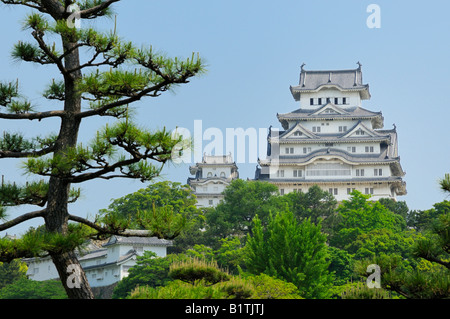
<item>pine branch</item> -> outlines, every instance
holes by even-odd
[[[11,134],[7,132],[3,132],[3,138],[0,138],[0,158],[21,158],[42,156],[50,153],[54,151],[55,147],[55,143],[56,137],[49,137],[43,139],[39,137],[34,139],[30,141],[26,140],[21,134]]]
[[[81,223],[99,232],[99,235],[115,235],[127,237],[149,237],[154,236],[150,230],[137,230],[127,229],[121,230],[103,226],[84,218],[69,214],[69,220]]]
[[[69,75],[69,73],[63,64],[61,59],[56,55],[55,51],[48,47],[43,39],[44,33],[41,31],[33,30],[32,35],[38,43],[41,50],[45,53],[47,58],[52,62],[57,65],[57,66],[61,73],[65,76]]]
[[[105,15],[105,10],[106,10],[114,3],[119,1],[121,0],[111,0],[101,1],[96,0],[98,1],[86,1],[87,5],[89,5],[92,7],[82,10],[80,13],[80,17],[84,19],[93,19],[97,17]]]
[[[35,9],[39,10],[39,11],[44,13],[48,13],[46,9],[41,6],[40,1],[33,1],[11,0],[0,0],[1,2],[5,4],[16,5],[21,5]]]
[[[44,209],[45,210],[36,211],[25,214],[18,217],[2,224],[0,224],[0,231],[3,231],[15,226],[21,223],[35,218],[44,217],[46,210]]]
[[[39,150],[25,152],[21,152],[7,151],[0,150],[0,158],[20,158],[37,157],[49,154],[53,152],[55,148],[56,147],[53,146]]]

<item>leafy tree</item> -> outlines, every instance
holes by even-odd
[[[381,198],[377,201],[381,204],[388,209],[394,213],[395,213],[401,216],[406,220],[408,215],[409,209],[405,201],[397,201],[391,198]]]
[[[423,232],[431,229],[435,220],[439,218],[439,216],[445,214],[450,213],[450,201],[445,200],[439,203],[435,203],[431,209],[420,211],[412,210],[408,215],[407,222],[408,226],[413,228],[421,232]]]
[[[306,193],[300,192],[292,192],[285,195],[290,202],[290,209],[300,220],[310,218],[313,223],[316,223],[320,220],[325,219],[334,213],[337,205],[337,201],[329,192],[322,190],[319,186],[315,185],[310,187]]]
[[[136,218],[140,211],[151,211],[155,207],[159,208],[169,206],[175,211],[180,213],[197,212],[195,196],[188,185],[182,185],[181,183],[168,181],[163,181],[161,182],[153,183],[144,188],[120,198],[114,199],[107,209],[100,210],[100,213],[105,214],[117,214],[125,218],[137,219]]]
[[[355,240],[346,246],[347,251],[355,255],[355,259],[371,258],[382,253],[389,255],[394,254],[398,254],[405,258],[411,258],[411,247],[419,236],[416,232],[411,231],[395,232],[392,230],[384,228],[379,229],[375,229],[359,235]]]
[[[224,192],[224,200],[216,206],[216,208],[206,212],[206,234],[209,239],[209,243],[216,248],[219,244],[219,239],[231,236],[244,236],[250,232],[253,218],[257,215],[265,223],[271,211],[279,210],[284,208],[287,202],[283,197],[277,196],[278,188],[274,185],[267,182],[255,181],[247,181],[238,179],[231,182]]]
[[[345,250],[330,246],[329,245],[328,249],[330,256],[330,262],[329,271],[334,274],[334,286],[338,286],[343,285],[352,280],[354,274],[353,267],[354,260],[353,256]]]
[[[112,218],[104,219],[102,223],[85,219],[71,214],[67,205],[80,197],[80,190],[71,186],[95,179],[127,178],[147,181],[159,175],[164,164],[169,161],[172,155],[181,151],[177,145],[182,138],[175,138],[165,130],[150,131],[135,124],[130,114],[132,104],[146,97],[155,97],[179,84],[187,83],[190,79],[204,70],[202,60],[194,55],[187,59],[171,59],[155,52],[151,47],[139,48],[132,43],[122,40],[114,30],[108,33],[101,33],[92,28],[76,28],[68,21],[72,13],[69,7],[79,5],[79,18],[95,20],[100,17],[111,15],[111,5],[121,0],[41,0],[1,0],[3,4],[24,6],[33,9],[24,20],[24,29],[30,31],[33,42],[19,41],[12,50],[13,59],[54,67],[60,77],[50,81],[42,94],[46,99],[62,105],[56,110],[45,109],[41,111],[20,93],[18,81],[0,83],[0,119],[41,121],[45,126],[47,119],[60,119],[59,131],[48,136],[26,139],[23,134],[5,132],[0,139],[0,158],[18,158],[27,159],[23,165],[27,173],[40,176],[40,181],[31,181],[23,186],[2,182],[0,189],[0,218],[6,218],[5,207],[28,204],[40,207],[37,211],[31,212],[10,220],[0,225],[2,231],[30,219],[44,218],[47,233],[60,239],[69,236],[69,221],[86,224],[100,235],[115,234],[124,236],[135,235],[153,236],[151,229],[146,232],[127,232],[128,225],[122,221],[118,223]],[[69,265],[80,265],[74,251],[75,243],[64,245],[68,250],[47,246],[45,251],[50,254],[69,297],[80,299],[92,299],[93,295],[84,272],[80,275],[81,288],[70,289],[67,284],[70,274],[66,271]],[[79,143],[78,139],[82,122],[92,117],[110,117],[118,121],[99,130],[90,143]],[[9,245],[7,255],[0,251],[0,260],[9,261],[13,258],[34,256],[23,243]],[[19,246],[25,249],[13,251]]]
[[[253,235],[248,235],[246,246],[246,265],[250,273],[258,275],[262,273],[290,282],[296,285],[298,289],[298,294],[305,298],[326,298],[333,278],[328,269],[330,263],[328,251],[326,244],[326,236],[322,234],[320,221],[316,226],[308,219],[299,223],[291,211],[287,210],[270,217],[266,230],[259,218],[254,218]]]
[[[355,242],[360,235],[364,234],[377,229],[385,229],[394,232],[400,232],[406,229],[406,221],[400,216],[390,211],[377,201],[369,201],[370,195],[365,195],[355,190],[349,200],[344,200],[338,208],[337,222],[330,236],[330,245],[340,248],[346,249]]]
[[[199,241],[202,236],[201,229],[204,221],[202,211],[196,207],[196,198],[189,186],[176,182],[164,181],[151,184],[145,188],[117,199],[114,199],[107,209],[100,210],[100,214],[104,216],[113,216],[117,219],[130,221],[133,228],[138,229],[152,228],[155,231],[159,229],[159,233],[169,235],[175,238],[174,243],[174,247],[170,247],[169,253],[178,253],[182,252],[190,246]]]

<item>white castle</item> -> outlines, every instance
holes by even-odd
[[[232,155],[208,155],[204,154],[202,162],[190,167],[190,173],[196,177],[192,178],[188,178],[187,182],[193,191],[197,198],[197,207],[211,207],[215,206],[223,199],[224,195],[222,194],[226,187],[230,184],[232,180],[239,178],[238,169],[236,164],[232,159]]]
[[[362,107],[362,100],[370,100],[369,84],[363,84],[361,66],[358,61],[359,68],[347,70],[306,71],[302,65],[299,85],[290,87],[293,98],[300,103],[299,109],[285,114],[276,114],[284,131],[269,129],[267,158],[258,160],[259,165],[255,174],[255,179],[272,183],[277,185],[281,194],[296,191],[306,191],[313,185],[317,185],[333,194],[338,201],[348,198],[350,193],[355,189],[365,194],[370,194],[373,201],[382,198],[394,198],[406,194],[406,183],[401,179],[405,174],[400,164],[396,128],[385,130],[382,113],[370,111]]]

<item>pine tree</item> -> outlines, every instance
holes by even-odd
[[[259,218],[255,216],[252,236],[248,235],[246,246],[246,264],[250,273],[258,275],[262,273],[280,279],[290,282],[296,285],[298,289],[298,294],[305,298],[327,298],[333,278],[328,269],[330,263],[328,250],[326,244],[326,236],[321,231],[321,221],[316,226],[309,218],[299,222],[291,211],[278,212],[275,216],[271,215],[266,230],[263,226]]]
[[[163,166],[171,157],[181,139],[173,137],[167,130],[151,131],[140,127],[133,122],[129,113],[132,103],[147,97],[156,97],[176,85],[188,83],[190,78],[204,71],[202,60],[194,54],[188,59],[170,58],[157,53],[151,48],[138,48],[133,43],[122,40],[116,33],[115,28],[110,33],[101,33],[92,28],[79,28],[72,18],[94,19],[112,14],[111,7],[117,0],[0,0],[7,5],[25,6],[33,9],[24,22],[24,29],[31,31],[33,43],[19,41],[12,50],[12,58],[40,65],[55,67],[60,75],[59,79],[50,79],[43,95],[47,100],[61,103],[59,109],[39,111],[20,93],[18,81],[0,83],[0,119],[15,121],[25,120],[38,121],[45,125],[47,119],[60,119],[59,132],[46,137],[38,136],[28,141],[23,134],[4,132],[0,137],[0,158],[25,159],[24,167],[28,173],[40,176],[38,181],[31,181],[22,186],[2,180],[0,190],[0,219],[5,219],[7,207],[22,205],[36,205],[39,209],[0,224],[0,232],[30,219],[44,218],[45,230],[31,231],[17,241],[0,241],[0,261],[9,261],[16,258],[37,256],[47,252],[52,258],[69,298],[90,300],[93,296],[84,272],[80,273],[81,288],[70,288],[71,273],[67,272],[69,266],[80,266],[74,251],[86,236],[104,236],[112,234],[127,236],[152,236],[152,229],[138,232],[127,229],[127,221],[109,216],[93,221],[72,214],[68,209],[68,203],[76,201],[80,195],[79,189],[73,186],[95,179],[129,178],[149,181],[159,174]],[[89,144],[78,142],[81,122],[92,117],[109,117],[117,120],[115,124],[101,128]],[[51,42],[55,37],[59,39],[61,45]]]

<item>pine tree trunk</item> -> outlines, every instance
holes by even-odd
[[[77,142],[80,125],[80,120],[75,117],[75,114],[81,111],[81,99],[75,88],[76,81],[81,77],[81,72],[77,71],[64,76],[65,84],[65,100],[64,107],[65,115],[62,119],[60,130],[55,149],[54,156],[65,156],[64,154],[67,149],[76,146]],[[86,276],[80,264],[74,251],[69,252],[57,253],[50,253],[51,257],[60,277],[62,283],[69,298],[74,299],[93,299],[94,297]],[[68,233],[68,223],[69,213],[68,209],[69,193],[71,185],[63,176],[52,176],[49,181],[48,203],[47,204],[46,214],[44,218],[47,231],[64,235]],[[74,69],[80,65],[79,54],[78,49],[75,49],[65,57],[65,66],[67,70]],[[68,43],[63,40],[64,53],[72,49],[77,43]]]

